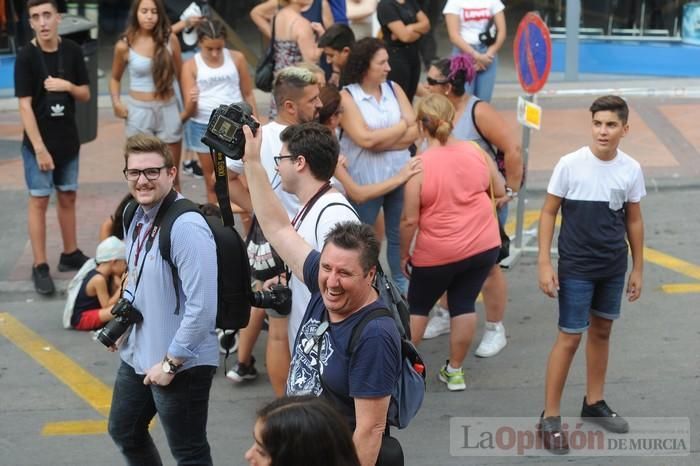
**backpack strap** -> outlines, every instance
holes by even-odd
[[[385,308],[378,308],[366,314],[354,327],[351,333],[348,348],[348,355],[352,355],[354,352],[364,329],[371,321],[381,317],[389,317],[393,320],[392,312]]]
[[[314,232],[315,232],[315,236],[316,244],[318,244],[318,226],[323,213],[326,209],[332,206],[336,206],[336,205],[345,207],[351,210],[360,221],[360,218],[358,214],[355,209],[351,206],[347,204],[339,202],[332,202],[323,207],[319,213],[316,220]]]
[[[171,270],[176,300],[176,306],[174,314],[178,316],[180,307],[180,298],[177,286],[179,279],[177,268],[172,260],[171,253],[171,237],[172,227],[176,219],[181,215],[188,212],[196,212],[203,216],[196,205],[188,199],[180,199],[173,203],[167,210],[160,225],[159,250],[164,261],[170,266]]]
[[[132,199],[132,200],[128,202],[123,212],[122,220],[123,228],[123,234],[125,238],[136,211],[139,205],[136,201]]]
[[[497,152],[494,148],[493,144],[486,138],[479,128],[477,122],[475,113],[476,107],[482,100],[478,99],[474,104],[471,109],[471,115],[472,123],[475,129],[481,138],[486,143],[489,148],[491,152],[492,157],[495,159]]]

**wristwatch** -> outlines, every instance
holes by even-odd
[[[512,199],[514,199],[518,197],[518,192],[513,190],[512,188],[506,186],[505,190],[506,192],[506,196]]]
[[[178,370],[182,367],[182,364],[177,364],[166,356],[163,361],[162,364],[162,369],[164,373],[172,375],[176,374]]]

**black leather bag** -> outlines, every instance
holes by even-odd
[[[275,23],[276,17],[273,17],[272,24],[271,38],[268,50],[265,56],[258,64],[255,73],[255,84],[257,88],[265,92],[271,92],[272,90],[274,79],[274,69],[275,61],[274,53],[275,31]]]

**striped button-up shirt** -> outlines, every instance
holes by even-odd
[[[129,275],[124,297],[133,301],[133,306],[143,314],[144,322],[132,326],[131,332],[120,348],[121,358],[139,374],[144,374],[167,355],[184,360],[183,369],[203,365],[218,366],[219,356],[215,325],[217,306],[217,266],[216,247],[212,233],[202,216],[194,212],[184,213],[177,218],[171,229],[171,257],[178,270],[179,283],[174,286],[171,268],[161,255],[159,249],[159,231],[155,236],[150,250],[146,252],[146,234],[150,229],[160,204],[146,211],[139,206],[125,236]],[[176,315],[176,291],[180,297],[180,309]],[[135,291],[138,274],[141,278]],[[138,246],[144,242],[139,255]],[[138,230],[138,237],[133,233]]]

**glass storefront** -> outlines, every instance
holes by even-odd
[[[592,38],[645,40],[643,39],[676,41],[681,39],[681,32],[683,28],[683,19],[684,5],[688,3],[698,3],[691,0],[581,0],[581,11],[580,34]],[[566,34],[566,0],[534,0],[534,9],[539,11],[554,36]]]

